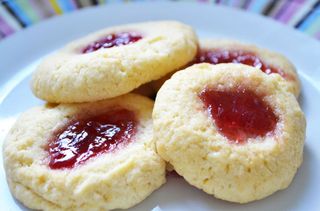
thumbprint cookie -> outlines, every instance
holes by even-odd
[[[145,97],[134,94],[129,94],[112,99],[92,103],[49,105],[34,108],[22,114],[7,136],[4,145],[4,161],[7,179],[12,194],[28,208],[40,210],[109,210],[119,208],[128,208],[140,202],[165,182],[165,163],[156,153],[153,138],[151,113],[152,115],[153,101]]]
[[[179,71],[166,81],[157,94],[155,106],[153,111],[154,129],[157,151],[161,157],[172,165],[176,172],[182,176],[192,185],[218,198],[233,202],[244,203],[264,198],[277,191],[288,187],[302,162],[306,123],[305,118],[294,95],[288,91],[286,81],[278,74],[265,74],[256,68],[241,64],[196,64],[184,70]]]
[[[212,64],[229,63],[239,63],[244,64],[255,67],[259,69],[263,72],[267,74],[278,74],[287,81],[288,85],[288,90],[298,97],[300,93],[300,85],[298,77],[296,70],[294,66],[287,58],[280,54],[266,49],[256,47],[256,46],[248,44],[244,44],[240,42],[236,41],[228,40],[218,40],[209,39],[200,41],[200,49],[195,59],[191,64],[199,63],[203,63],[203,62]]]
[[[287,82],[288,91],[292,92],[298,98],[300,91],[300,83],[295,68],[291,62],[282,55],[278,53],[270,51],[266,49],[259,48],[253,45],[245,44],[241,43],[237,41],[225,40],[219,40],[207,39],[205,40],[200,40],[200,47],[196,56],[193,61],[186,66],[190,66],[194,64],[203,63],[217,64],[226,63],[239,63],[244,64],[255,67],[259,69],[267,74],[271,74],[273,73],[278,74],[284,78]],[[151,90],[153,90],[154,94],[158,91],[165,81],[169,79],[175,72],[171,72],[160,79],[150,82]]]
[[[74,41],[43,60],[34,72],[31,84],[33,92],[37,97],[52,103],[65,103],[88,102],[111,98],[130,92],[141,85],[150,81],[158,79],[166,74],[175,70],[189,63],[196,55],[198,43],[196,35],[191,27],[182,23],[173,21],[158,21],[132,24],[107,28]]]

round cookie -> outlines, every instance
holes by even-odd
[[[194,63],[207,62],[212,64],[225,63],[229,63],[229,62],[246,64],[252,66],[254,66],[260,69],[264,72],[268,74],[275,73],[280,74],[287,82],[289,91],[293,93],[297,98],[300,93],[300,86],[299,79],[294,66],[287,58],[280,54],[266,49],[260,48],[256,46],[242,43],[237,41],[231,40],[222,40],[206,39],[200,41],[200,49]]]
[[[245,44],[241,43],[237,41],[227,40],[222,40],[206,39],[204,40],[200,40],[200,49],[197,55],[194,60],[190,62],[188,66],[195,64],[204,62],[214,64],[224,63],[228,63],[233,62],[229,60],[234,59],[233,63],[242,63],[262,69],[269,74],[272,73],[270,68],[272,68],[274,72],[279,70],[279,74],[284,78],[285,78],[288,84],[288,90],[298,97],[300,93],[300,85],[298,77],[295,68],[291,62],[281,54],[257,47],[253,45]],[[165,81],[169,79],[175,72],[171,72],[160,79],[150,82],[151,92],[155,92],[154,95],[158,91]],[[249,55],[245,55],[244,53],[249,53]]]
[[[277,191],[288,187],[303,159],[303,148],[306,124],[304,116],[295,97],[287,91],[286,82],[277,74],[266,75],[257,69],[246,65],[238,64],[220,64],[216,65],[204,64],[197,64],[176,73],[161,87],[157,95],[153,112],[154,132],[158,154],[173,166],[177,173],[181,175],[191,184],[218,198],[233,202],[244,203],[263,198]]]
[[[87,102],[115,97],[129,92],[141,85],[150,81],[155,80],[174,70],[183,66],[192,60],[196,53],[198,44],[196,35],[191,27],[175,21],[158,21],[119,26],[107,28],[79,39],[65,46],[56,53],[45,58],[37,68],[33,75],[32,82],[32,89],[34,94],[38,97],[49,102],[60,103]]]
[[[154,104],[150,99],[134,94],[129,94],[116,98],[93,103],[79,104],[63,104],[56,106],[48,105],[34,108],[21,115],[6,138],[4,145],[4,161],[8,184],[14,196],[29,208],[43,210],[107,210],[119,208],[128,208],[140,202],[165,182],[165,163],[156,153],[153,138],[151,113]]]

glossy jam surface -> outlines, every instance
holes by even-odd
[[[102,153],[114,151],[114,150],[131,142],[136,132],[137,122],[133,112],[125,109],[120,109],[118,110],[110,111],[97,116],[72,120],[67,124],[53,133],[52,137],[49,140],[48,150],[50,159],[49,166],[52,169],[56,169],[71,168],[83,163],[89,159]]]
[[[199,95],[200,99],[201,99],[220,133],[228,138],[231,142],[238,143],[245,143],[248,138],[254,138],[260,136],[264,136],[275,129],[278,119],[271,108],[256,94],[252,91],[239,88],[233,91],[217,91],[206,87]]]
[[[267,74],[276,73],[280,74],[282,77],[286,77],[285,73],[279,69],[274,68],[267,65],[262,62],[260,58],[257,57],[257,56],[250,52],[239,51],[219,50],[212,51],[208,50],[200,50],[194,62],[195,63],[200,63],[204,62],[212,64],[227,63],[239,63],[244,64],[255,67],[260,69]]]
[[[93,52],[102,48],[109,48],[117,46],[127,45],[138,41],[143,38],[142,37],[142,36],[135,32],[124,32],[120,33],[110,34],[103,38],[92,43],[85,47],[82,51],[82,53],[88,53]]]

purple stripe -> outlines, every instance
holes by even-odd
[[[241,7],[243,3],[243,0],[234,0],[232,6],[235,7]]]
[[[276,12],[273,16],[274,19],[278,19],[284,12],[289,5],[290,3],[290,1],[285,1],[287,2],[283,3],[282,4],[278,10],[277,12],[276,10]]]
[[[248,3],[247,8],[247,10],[253,10],[251,8],[255,1],[253,0],[252,0]]]
[[[287,23],[296,12],[299,8],[300,9],[302,5],[304,0],[300,1],[302,0],[295,0],[297,1],[292,1],[288,6],[284,12],[283,10],[283,13],[279,15],[279,17],[277,18],[280,22]]]
[[[245,0],[244,4],[242,8],[243,8],[247,10],[249,7],[251,3],[251,0]]]
[[[320,31],[319,31],[314,35],[315,37],[316,38],[320,40]]]
[[[70,0],[71,5],[72,4],[75,9],[79,9],[78,8],[76,1],[77,0]]]
[[[15,32],[13,29],[13,27],[12,29],[0,15],[0,29],[2,33],[6,36],[7,36]]]

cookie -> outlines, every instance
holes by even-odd
[[[241,43],[241,42],[230,40],[221,40],[207,39],[200,42],[201,49],[193,63],[199,63],[206,62],[211,64],[228,63],[240,63],[249,65],[257,68],[268,74],[272,74],[273,73],[281,75],[287,82],[289,91],[293,93],[297,98],[300,93],[300,85],[298,77],[296,70],[294,66],[287,58],[282,55],[278,53],[267,50],[253,45]]]
[[[190,66],[194,64],[203,63],[203,62],[212,64],[227,63],[241,63],[256,67],[260,69],[267,74],[276,73],[280,74],[288,83],[288,90],[298,97],[300,93],[300,84],[298,76],[296,72],[295,68],[291,62],[281,54],[257,47],[253,45],[245,44],[241,43],[237,41],[225,40],[219,40],[208,39],[204,40],[200,40],[200,48],[194,60],[185,66]],[[157,92],[166,80],[168,80],[176,71],[169,73],[163,77],[157,80],[148,83],[149,89],[148,95],[156,95]]]
[[[192,28],[179,22],[169,21],[159,21],[157,22],[150,22],[133,24],[107,28],[79,39],[69,44],[61,49],[56,53],[45,58],[37,68],[33,75],[32,82],[32,89],[34,94],[38,97],[49,102],[58,103],[90,102],[115,97],[129,92],[141,85],[150,81],[158,79],[170,72],[185,65],[193,59],[197,50],[197,38]]]
[[[158,154],[173,166],[176,172],[182,176],[192,185],[218,198],[232,202],[245,203],[263,198],[277,191],[288,187],[302,162],[306,122],[304,116],[295,97],[286,88],[287,84],[285,80],[277,74],[266,75],[256,68],[240,64],[197,64],[176,73],[161,87],[157,95],[153,112],[154,126],[154,133]]]
[[[4,161],[7,179],[11,191],[16,198],[29,208],[43,210],[107,210],[119,208],[128,208],[140,202],[165,182],[165,163],[156,153],[153,138],[151,113],[153,106],[153,102],[147,98],[134,94],[129,94],[116,98],[93,103],[73,104],[63,104],[56,106],[48,105],[34,108],[21,115],[6,138],[4,145]]]

